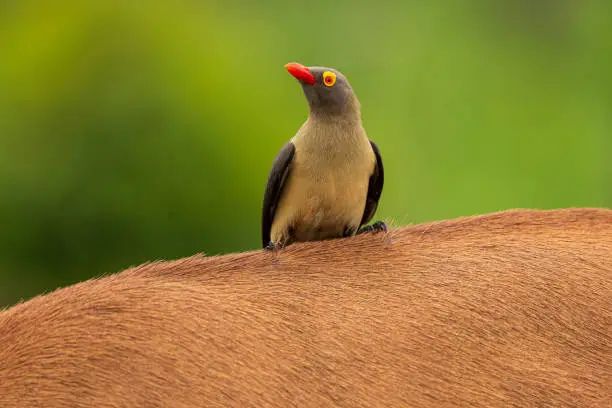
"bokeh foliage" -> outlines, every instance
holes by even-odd
[[[282,67],[288,61],[335,67],[347,75],[361,100],[366,129],[382,150],[388,176],[378,216],[399,225],[521,207],[611,206],[612,202],[612,5],[609,1],[399,1],[395,2],[327,1],[292,2],[280,1],[81,1],[3,0],[0,5],[0,307],[60,286],[151,260],[178,258],[200,252],[215,254],[258,248],[262,192],[273,157],[306,117],[306,104],[298,86]]]

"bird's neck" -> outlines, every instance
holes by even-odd
[[[340,150],[348,152],[352,151],[352,149],[362,145],[363,139],[367,140],[367,136],[362,124],[360,117],[354,118],[343,116],[335,117],[331,115],[323,117],[311,114],[293,140],[307,150],[319,151],[323,155],[333,154]]]
[[[349,99],[347,103],[340,105],[326,106],[328,105],[310,105],[309,119],[322,123],[345,123],[349,125],[361,125],[361,113],[359,101],[354,97]]]
[[[360,126],[362,121],[361,119],[361,115],[359,111],[353,111],[338,113],[331,113],[327,111],[321,111],[311,110],[309,116],[309,120],[318,123],[325,126],[334,126],[343,125],[348,127],[353,126]]]

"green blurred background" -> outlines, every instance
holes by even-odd
[[[267,174],[275,154],[306,118],[307,106],[298,85],[282,66],[290,61],[335,67],[348,76],[361,101],[366,129],[382,150],[387,176],[378,216],[397,226],[519,207],[611,206],[612,202],[612,5],[608,0],[506,1],[279,1],[83,1],[1,0],[0,15],[0,307],[55,288],[151,260],[180,258],[199,252],[213,254],[259,249],[261,201]]]

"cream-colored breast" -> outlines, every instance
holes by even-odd
[[[375,158],[370,143],[361,125],[348,132],[341,128],[319,128],[315,133],[307,127],[308,121],[293,140],[295,147],[295,153],[288,178],[285,184],[272,227],[271,238],[275,242],[284,237],[289,230],[296,241],[307,241],[342,236],[346,228],[354,229],[358,228],[364,211],[370,176],[374,170]]]

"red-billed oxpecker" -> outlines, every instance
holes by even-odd
[[[295,136],[284,145],[276,157],[269,175],[263,202],[262,227],[262,243],[264,248],[277,249],[296,241],[309,241],[351,236],[361,232],[386,230],[385,222],[379,221],[363,228],[374,216],[383,189],[384,175],[382,159],[378,147],[367,136],[362,124],[360,105],[346,77],[335,69],[322,67],[306,67],[297,63],[289,63],[284,68],[300,82],[309,106],[309,115]]]

